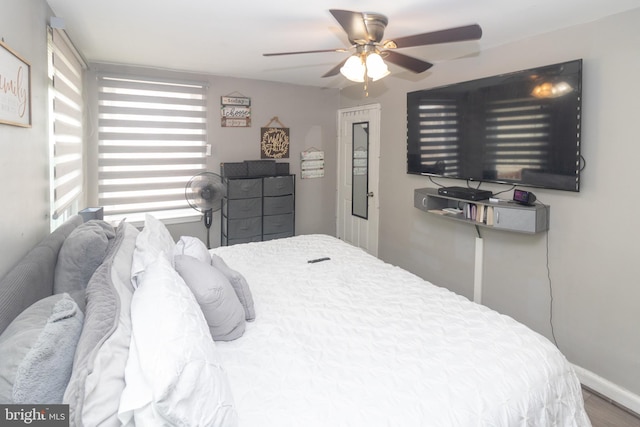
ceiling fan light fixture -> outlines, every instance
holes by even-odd
[[[350,57],[340,69],[340,72],[348,79],[354,82],[364,82],[364,79],[366,68],[364,63],[359,55],[354,55]]]
[[[573,91],[573,89],[570,84],[564,81],[557,82],[544,82],[535,86],[531,93],[531,95],[537,98],[555,98],[563,96]]]
[[[390,73],[391,72],[387,70],[387,71],[380,75],[375,77],[372,77],[372,81],[377,81],[389,75]]]
[[[355,49],[356,53],[352,56],[336,65],[321,77],[333,77],[340,73],[349,80],[354,82],[365,83],[365,93],[369,81],[377,81],[390,74],[385,61],[417,74],[430,69],[434,64],[394,51],[397,49],[473,40],[479,40],[483,34],[480,26],[476,24],[449,28],[397,38],[393,40],[383,40],[384,32],[389,21],[387,17],[379,13],[367,12],[360,12],[338,9],[328,10],[345,32],[350,44],[349,48],[312,50],[263,54],[269,56],[331,52],[346,52]],[[384,57],[383,61],[380,55]]]
[[[378,53],[372,52],[367,55],[366,62],[367,76],[374,81],[379,80],[390,74],[388,67],[385,63],[382,58]]]

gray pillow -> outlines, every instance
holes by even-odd
[[[224,260],[217,255],[213,254],[211,256],[211,262],[214,267],[222,272],[232,285],[245,311],[245,318],[247,321],[251,321],[255,320],[255,311],[253,298],[248,283],[242,274],[228,267]]]
[[[187,255],[177,255],[174,260],[176,269],[194,295],[203,313],[208,325],[213,339],[220,341],[229,341],[239,338],[245,331],[245,315],[244,310],[232,286],[223,274],[212,266],[206,263]]]
[[[113,227],[105,221],[99,220],[90,220],[76,228],[64,241],[59,253],[54,276],[54,293],[69,292],[85,289],[92,275],[105,258],[110,241],[115,235]]]
[[[86,288],[86,299],[85,320],[75,353],[72,376],[64,393],[63,402],[69,404],[70,425],[83,425],[83,412],[87,392],[86,387],[89,377],[102,371],[102,366],[95,366],[96,359],[107,341],[118,328],[121,308],[129,305],[124,305],[118,292],[113,283],[112,278],[114,263],[123,255],[131,259],[137,233],[132,231],[133,226],[123,222],[119,227],[103,261],[92,276]],[[129,341],[124,337],[126,348],[117,350],[112,348],[112,371],[124,370],[124,365],[122,352],[127,352]],[[117,407],[119,398],[115,396],[102,396],[110,400],[111,405],[104,405],[100,414],[113,415],[113,406]],[[130,278],[126,273],[126,288],[132,293],[133,289],[130,285]],[[128,248],[126,254],[120,253],[124,247]],[[130,271],[130,260],[124,268]],[[123,376],[123,372],[113,373]]]
[[[79,391],[84,394],[81,408],[76,407],[73,412],[76,417],[77,425],[98,426],[119,425],[118,418],[118,410],[122,393],[125,387],[125,368],[129,354],[129,348],[131,340],[131,302],[133,295],[133,287],[131,281],[131,270],[133,254],[137,237],[139,232],[134,226],[123,221],[117,229],[114,247],[114,253],[110,271],[111,283],[116,292],[119,303],[119,309],[116,318],[102,318],[102,320],[110,323],[112,328],[96,346],[91,363],[91,368],[86,377],[84,384],[78,386],[84,388]],[[120,238],[121,233],[123,239],[116,250],[116,245]],[[78,351],[82,348],[83,344],[81,340],[78,344]],[[93,309],[98,309],[100,305],[94,305]],[[73,386],[70,382],[67,392]],[[72,427],[75,420],[71,418]],[[108,257],[104,262],[109,262]],[[84,327],[89,328],[90,324]]]
[[[0,361],[0,402],[7,403],[42,404],[61,404],[64,391],[70,378],[76,346],[82,329],[83,315],[74,300],[68,294],[64,293],[51,296],[36,302],[19,315],[7,328],[0,337],[0,353],[3,357]]]

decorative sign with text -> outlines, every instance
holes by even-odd
[[[289,158],[289,147],[290,143],[289,134],[289,128],[284,126],[276,116],[269,121],[266,126],[261,128],[261,159],[276,159]],[[276,122],[281,127],[273,127],[272,123]]]
[[[324,158],[324,151],[319,150],[314,147],[301,152],[301,178],[303,179],[324,177],[324,167],[325,163]]]
[[[31,107],[30,64],[20,57],[16,52],[11,49],[4,43],[0,41],[0,123],[24,127],[31,127]]]
[[[251,99],[247,97],[231,96],[221,96],[221,127],[251,127]]]
[[[282,128],[270,127],[268,128],[261,128],[261,158],[265,159],[268,158],[274,159],[289,158],[289,128]]]

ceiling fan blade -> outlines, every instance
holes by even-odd
[[[349,41],[353,44],[359,41],[364,42],[368,42],[370,39],[369,33],[365,24],[363,13],[344,10],[330,9],[330,12],[341,26],[347,34]]]
[[[481,39],[482,33],[482,29],[478,24],[452,28],[410,36],[398,38],[384,42],[384,46],[388,48],[403,48],[452,42]]]
[[[345,59],[322,76],[323,77],[330,77],[339,74],[340,70],[349,58],[347,58]]]
[[[304,54],[317,53],[334,52],[338,52],[343,53],[348,51],[348,49],[344,48],[339,48],[335,49],[324,49],[320,50],[298,51],[287,52],[269,53],[264,53],[263,56],[278,56],[287,55]]]
[[[420,73],[427,70],[433,66],[431,63],[409,56],[394,51],[388,50],[390,51],[385,51],[382,55],[385,60],[409,70],[415,73]]]

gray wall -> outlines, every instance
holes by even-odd
[[[2,205],[0,212],[0,276],[43,237],[49,230],[49,185],[47,91],[48,84],[47,73],[47,40],[46,27],[50,11],[45,1],[3,0],[0,16],[0,38],[31,65],[31,80],[32,128],[24,128],[0,124],[0,198]]]
[[[640,284],[637,271],[639,233],[634,215],[640,211],[640,201],[633,190],[640,157],[638,134],[640,83],[640,8],[604,20],[506,45],[456,60],[440,62],[420,79],[399,72],[371,85],[368,98],[363,98],[361,85],[342,90],[342,108],[379,101],[382,106],[380,180],[380,257],[401,266],[435,283],[472,298],[475,228],[426,214],[412,207],[413,189],[433,186],[427,178],[406,175],[406,92],[578,58],[584,58],[582,152],[586,160],[580,193],[532,189],[541,201],[551,206],[551,228],[548,235],[549,263],[553,300],[553,323],[559,346],[570,361],[636,394],[640,394],[640,306]],[[484,245],[483,303],[524,323],[550,339],[550,288],[546,269],[547,235],[518,235],[492,230],[482,230]],[[465,185],[463,181],[439,180],[443,185]],[[499,191],[509,187],[484,184],[483,188]]]
[[[327,171],[335,171],[337,158],[336,143],[336,111],[339,105],[339,91],[335,89],[326,89],[236,78],[183,73],[110,64],[91,64],[91,71],[87,73],[88,93],[95,93],[95,73],[101,71],[118,71],[134,75],[153,76],[204,82],[209,82],[208,103],[208,140],[212,147],[212,156],[207,159],[208,171],[220,173],[220,163],[260,159],[260,128],[266,126],[275,115],[290,130],[290,158],[277,161],[290,162],[290,172],[296,175],[296,234],[324,233],[335,234],[336,227],[335,210],[336,173],[328,172],[322,179],[300,179],[300,152],[313,147],[325,151]],[[241,128],[222,128],[220,122],[220,96],[239,94],[251,98],[251,127]],[[168,228],[176,240],[183,235],[192,235],[206,241],[205,227],[201,221],[196,223],[169,224]],[[95,148],[97,144],[96,122],[89,124],[89,188],[96,188],[97,168]],[[220,241],[220,213],[216,212],[211,229],[211,247],[218,246]],[[96,205],[98,195],[93,191],[88,194],[88,204]],[[97,115],[95,111],[89,116],[95,119]]]

